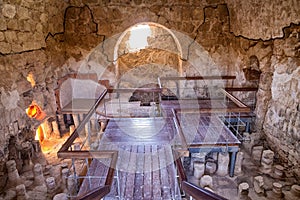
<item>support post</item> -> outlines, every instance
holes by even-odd
[[[237,151],[233,151],[231,154],[230,164],[229,175],[231,177],[235,176],[234,175],[235,162],[236,158]]]

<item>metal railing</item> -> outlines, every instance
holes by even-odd
[[[181,190],[185,193],[185,196],[189,196],[191,198],[189,199],[202,200],[225,200],[227,199],[217,194],[200,187],[197,186],[189,182],[188,181],[181,159],[181,155],[175,149],[173,152],[173,156],[175,159],[175,166],[176,166]]]

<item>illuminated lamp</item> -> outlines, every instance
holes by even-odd
[[[44,119],[46,115],[45,114],[39,106],[35,104],[33,104],[29,106],[26,110],[27,115],[31,118],[34,118],[38,120],[42,120]]]

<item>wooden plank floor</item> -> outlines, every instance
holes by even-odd
[[[114,179],[113,187],[111,193],[104,199],[122,199],[135,200],[181,199],[177,180],[175,167],[170,143],[170,139],[174,133],[170,119],[156,118],[141,118],[137,119],[131,118],[124,118],[122,119],[111,119],[107,126],[104,134],[99,145],[99,150],[116,150],[119,152],[115,176],[119,178]],[[108,167],[101,162],[93,161],[90,168],[90,174],[95,175],[106,175]],[[104,180],[91,182],[85,179],[80,189],[80,194],[87,192],[91,189],[100,186],[104,184]],[[94,186],[87,186],[92,183]],[[137,134],[134,137],[133,133]]]
[[[160,199],[164,200],[173,199],[181,199],[176,176],[176,172],[172,152],[172,140],[177,137],[172,118],[118,118],[116,119],[110,119],[99,144],[99,150],[115,150],[119,152],[114,181],[111,193],[104,199],[122,199],[151,200]],[[178,117],[184,134],[188,141],[189,145],[226,145],[231,144],[238,145],[239,141],[237,139],[215,115],[194,115],[189,113]],[[103,175],[107,172],[107,167],[100,163],[93,161],[89,171],[90,174]],[[91,187],[86,186],[91,183],[86,178],[80,190],[80,194],[87,192]],[[104,184],[103,180],[96,182],[92,182],[93,187],[98,187]]]

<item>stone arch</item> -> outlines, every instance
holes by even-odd
[[[182,61],[183,53],[182,48],[180,42],[176,36],[171,30],[164,26],[160,24],[153,22],[141,22],[136,24],[135,24],[126,29],[119,37],[116,42],[114,47],[113,56],[113,60],[115,68],[116,79],[118,80],[120,77],[120,72],[118,60],[119,58],[119,52],[120,46],[123,41],[125,37],[133,28],[138,26],[141,25],[147,25],[151,27],[154,27],[159,28],[165,31],[169,34],[170,34],[175,43],[176,47],[176,52],[173,52],[178,55],[178,66],[177,71],[178,69],[178,74],[182,75]]]

